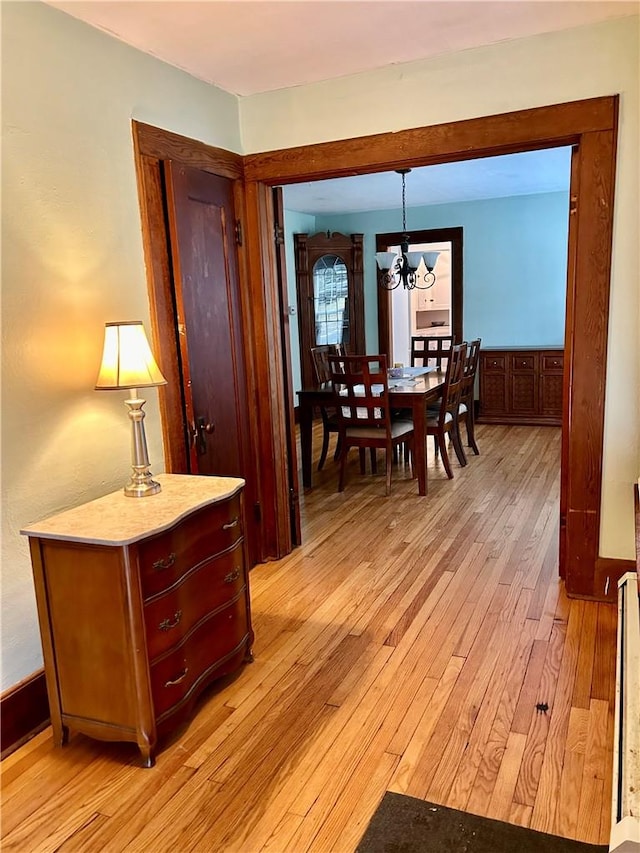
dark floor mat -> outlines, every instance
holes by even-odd
[[[357,853],[606,853],[609,847],[588,844],[477,816],[388,791],[383,798],[357,848]]]

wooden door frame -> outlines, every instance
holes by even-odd
[[[274,209],[277,275],[279,286],[283,358],[283,367],[287,437],[287,460],[296,460],[295,404],[293,394],[293,377],[291,353],[291,339],[290,330],[291,316],[288,309],[289,302],[286,263],[283,192],[281,187],[275,187],[272,192]],[[290,464],[288,469],[289,483],[291,541],[293,547],[302,544],[302,538],[299,503],[299,481],[297,465]]]
[[[452,316],[451,331],[454,337],[454,342],[461,343],[463,338],[463,227],[419,229],[411,233],[411,244],[451,242],[452,270],[451,279],[451,306]],[[378,288],[378,351],[390,357],[392,317],[392,292]],[[389,233],[376,234],[376,251],[386,251],[386,247],[399,244],[403,235],[401,231]]]
[[[567,317],[565,353],[563,428],[566,436],[562,462],[564,515],[560,520],[564,542],[562,570],[568,594],[584,597],[603,597],[600,581],[602,562],[598,555],[601,503],[606,371],[614,189],[619,97],[614,95],[413,129],[254,154],[244,158],[247,211],[247,237],[252,254],[261,262],[251,265],[251,289],[263,293],[268,304],[278,287],[267,267],[272,248],[260,218],[262,197],[270,186],[422,166],[560,146],[576,146],[580,193],[574,192],[570,222],[570,240],[575,240],[575,286],[567,286]],[[274,421],[274,444],[281,458],[285,452],[285,435]],[[264,368],[264,376],[277,398],[281,378]],[[273,311],[265,320],[274,324],[270,337],[275,338],[281,319]],[[618,570],[612,565],[610,576]]]

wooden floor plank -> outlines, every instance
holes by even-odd
[[[557,794],[561,780],[562,764],[571,708],[571,700],[576,673],[585,602],[579,600],[571,609],[553,706],[550,710],[550,724],[532,818],[531,827],[544,832],[552,832],[555,820],[558,803]]]
[[[250,574],[256,662],[208,689],[189,724],[161,743],[155,768],[141,769],[134,744],[105,744],[74,734],[65,748],[54,748],[47,729],[2,762],[2,847],[20,853],[176,852],[267,853],[352,852],[386,789],[409,794],[518,824],[604,844],[609,834],[613,732],[616,607],[568,599],[557,576],[560,429],[478,425],[480,453],[448,479],[428,442],[429,494],[421,498],[408,468],[395,468],[391,498],[384,497],[384,475],[360,474],[354,454],[345,491],[337,494],[337,468],[330,459],[314,476],[315,488],[299,497],[304,544],[282,560],[255,567]]]

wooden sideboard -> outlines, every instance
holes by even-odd
[[[484,423],[550,425],[562,425],[563,381],[564,357],[562,348],[523,348],[483,348],[480,353],[479,374],[479,406],[478,421]]]
[[[211,681],[233,671],[251,658],[252,632],[243,517],[243,479],[164,474],[156,478],[163,488],[159,494],[143,498],[125,497],[122,490],[22,529],[29,537],[54,742],[63,745],[71,728],[98,739],[136,742],[147,767],[152,766],[158,735],[174,727],[189,714],[198,695]]]

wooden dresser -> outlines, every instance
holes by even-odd
[[[479,366],[479,408],[478,421],[484,423],[550,425],[562,425],[563,381],[564,358],[562,348],[523,348],[485,348],[481,350]]]
[[[159,494],[143,498],[125,497],[122,490],[24,528],[21,532],[29,537],[54,741],[63,745],[71,728],[98,739],[132,741],[138,744],[146,767],[152,766],[158,736],[188,716],[198,695],[212,681],[235,670],[250,658],[253,639],[243,524],[243,479],[164,474],[156,477],[163,487]]]

